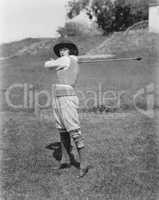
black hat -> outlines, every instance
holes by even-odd
[[[59,38],[56,43],[54,47],[54,51],[57,56],[60,57],[60,51],[59,53],[60,49],[65,48],[69,49],[70,51],[70,55],[75,55],[77,56],[79,52],[77,47],[72,41],[65,38]]]

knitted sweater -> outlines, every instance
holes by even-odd
[[[72,56],[65,56],[61,57],[56,60],[47,61],[44,66],[48,68],[52,67],[56,67],[57,78],[57,82],[54,86],[53,89],[55,93],[56,96],[69,96],[76,95],[74,89],[77,79],[79,72],[78,58],[76,56]]]

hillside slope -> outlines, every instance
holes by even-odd
[[[38,38],[28,38],[21,40],[12,42],[6,43],[0,45],[0,54],[2,58],[2,56],[5,57],[10,56],[17,53],[19,50],[23,48],[31,45],[32,44],[37,43],[41,40]]]
[[[131,56],[140,54],[141,56],[156,57],[157,59],[159,52],[159,34],[154,33],[150,33],[147,29],[143,30],[138,30],[126,32],[117,32],[108,37],[99,35],[93,36],[82,37],[78,36],[68,38],[76,43],[79,49],[80,55],[85,54],[93,54],[91,55],[100,54],[109,54],[122,55],[127,56],[127,55]],[[16,56],[24,56],[28,55],[35,56],[45,59],[52,57],[56,57],[55,56],[52,50],[57,38],[28,38],[23,40],[6,44],[1,45],[0,48],[1,53],[1,57]]]
[[[0,46],[1,53],[1,57],[16,56],[30,55],[35,56],[41,56],[47,58],[45,57],[55,56],[53,53],[52,48],[55,43],[56,39],[54,38],[41,38],[43,39],[37,38],[30,38],[19,41],[5,44],[4,44]],[[105,42],[106,37],[101,36],[97,35],[99,36],[83,37],[70,37],[69,39],[73,40],[77,45],[79,49],[80,54],[84,54],[93,48],[100,45],[104,40]]]
[[[90,51],[89,50],[88,54],[94,54],[92,55],[99,54],[114,54],[119,55],[122,53],[128,54],[139,53],[146,56],[152,56],[157,57],[157,56],[159,52],[159,34],[151,33],[146,29],[145,30],[141,30],[125,32],[118,32],[113,34],[108,38],[100,45],[94,48]]]

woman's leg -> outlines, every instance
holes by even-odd
[[[84,140],[80,129],[76,130],[70,131],[70,133],[74,141],[78,152],[80,164],[80,173],[79,177],[83,177],[88,171],[88,164],[86,158],[85,150],[84,145]]]
[[[67,131],[63,132],[65,131],[59,131],[60,133],[61,146],[62,156],[61,161],[61,165],[68,164],[70,164],[70,158],[71,146],[71,142],[69,133]]]

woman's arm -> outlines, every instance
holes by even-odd
[[[57,67],[57,65],[56,60],[52,59],[50,60],[45,62],[44,65],[45,68],[53,68]]]
[[[62,56],[64,57],[61,57],[55,60],[53,59],[50,60],[45,62],[44,67],[46,68],[53,69],[51,68],[56,68],[56,70],[59,70],[67,68],[70,66],[70,58],[68,57]]]
[[[84,55],[78,56],[78,63],[87,63],[91,62],[89,63],[93,62],[91,63],[98,61],[103,61],[109,58],[111,58],[115,56],[115,55],[108,54],[104,55],[100,54],[101,55]]]

